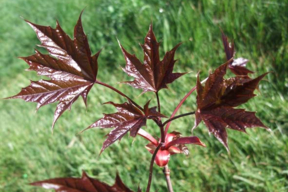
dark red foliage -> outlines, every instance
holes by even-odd
[[[37,109],[45,105],[59,101],[56,109],[52,127],[65,110],[70,109],[73,103],[77,100],[79,96],[82,96],[85,103],[87,102],[87,96],[96,79],[98,67],[97,60],[100,52],[99,52],[92,56],[87,39],[82,27],[81,18],[81,14],[74,30],[74,38],[73,40],[63,31],[58,22],[56,28],[54,29],[50,27],[37,25],[30,22],[26,21],[33,29],[41,42],[40,46],[46,48],[50,55],[43,54],[36,50],[36,54],[26,57],[21,58],[31,67],[27,70],[32,70],[36,71],[38,75],[43,75],[52,79],[50,80],[31,81],[31,84],[27,87],[22,89],[21,92],[16,95],[8,98],[19,98],[31,102],[38,102]]]
[[[118,172],[116,176],[114,186],[111,186],[96,179],[90,178],[84,171],[81,178],[57,178],[40,181],[35,182],[31,183],[31,185],[38,186],[42,187],[46,189],[53,189],[57,192],[133,192],[132,190],[125,186],[118,174]],[[138,188],[138,192],[142,192],[140,188]]]
[[[229,65],[229,61],[217,68],[214,73],[210,74],[206,82],[204,87],[200,84],[199,73],[197,80],[197,109],[195,114],[196,118],[194,127],[195,129],[202,120],[208,128],[209,132],[213,133],[216,138],[228,149],[227,140],[227,134],[226,129],[227,127],[236,130],[244,132],[246,128],[251,127],[259,127],[268,128],[255,116],[255,112],[248,112],[243,109],[236,109],[232,108],[239,105],[247,102],[247,101],[255,96],[254,91],[257,87],[259,82],[267,73],[264,74],[254,79],[249,79],[238,76],[228,79],[223,78],[226,73],[227,65]]]
[[[134,77],[134,80],[126,82],[125,83],[137,88],[143,89],[143,92],[151,91],[156,92],[163,88],[167,88],[167,84],[171,83],[181,76],[186,73],[173,73],[174,63],[175,65],[176,60],[174,60],[174,55],[176,50],[181,44],[176,45],[171,51],[167,51],[162,61],[160,61],[159,56],[159,45],[153,32],[152,26],[151,24],[149,30],[145,38],[145,41],[143,45],[141,45],[144,52],[144,61],[142,65],[141,61],[134,55],[130,54],[120,45],[126,61],[126,65],[123,70],[130,76]]]
[[[222,41],[223,43],[227,61],[229,61],[228,67],[234,74],[239,75],[243,75],[247,76],[249,73],[253,73],[253,72],[247,69],[246,66],[248,59],[242,58],[232,59],[230,59],[234,57],[235,53],[234,47],[234,43],[230,43],[228,40],[227,36],[222,32]]]
[[[19,98],[31,102],[37,102],[37,109],[51,103],[58,102],[54,116],[52,128],[59,117],[81,96],[86,106],[89,91],[95,83],[107,87],[125,98],[129,101],[122,104],[111,102],[105,103],[115,106],[118,112],[110,114],[104,114],[104,117],[98,120],[86,129],[97,127],[102,128],[113,128],[107,136],[100,153],[129,132],[132,137],[139,135],[150,141],[145,147],[152,155],[149,171],[149,178],[146,192],[150,190],[154,162],[161,167],[165,166],[165,172],[168,186],[171,185],[167,166],[171,155],[182,153],[189,154],[186,144],[193,144],[205,146],[197,136],[183,137],[177,132],[167,133],[170,124],[174,119],[194,114],[196,118],[193,130],[203,120],[209,131],[228,149],[228,144],[226,128],[229,128],[246,133],[246,128],[259,127],[267,128],[255,115],[255,113],[233,108],[245,103],[255,96],[254,91],[266,73],[252,80],[247,74],[254,73],[246,68],[247,59],[241,58],[234,59],[235,52],[233,43],[230,43],[223,32],[222,39],[226,55],[227,62],[216,69],[207,79],[204,86],[200,82],[199,73],[197,79],[197,85],[182,99],[169,119],[163,123],[161,118],[166,117],[161,114],[161,106],[158,92],[186,73],[173,73],[175,61],[174,56],[179,44],[165,54],[161,61],[159,57],[159,44],[156,39],[151,24],[142,46],[144,53],[144,59],[143,63],[135,56],[127,52],[119,43],[126,61],[126,67],[122,70],[135,79],[131,81],[123,82],[133,87],[142,89],[143,93],[150,91],[156,93],[158,107],[149,108],[150,100],[142,108],[128,96],[117,89],[97,79],[98,65],[97,61],[100,51],[92,56],[87,37],[84,32],[81,21],[82,12],[74,29],[74,39],[72,39],[63,31],[58,22],[55,29],[47,26],[42,26],[26,21],[32,27],[41,43],[40,47],[45,48],[50,54],[43,54],[38,51],[33,55],[21,58],[30,66],[28,70],[36,71],[38,75],[43,75],[51,79],[48,80],[31,81],[30,85],[24,88],[16,95],[7,99]],[[115,182],[113,186],[88,177],[84,171],[81,178],[55,178],[31,183],[31,185],[40,186],[47,189],[53,189],[58,192],[133,192],[128,188],[124,184],[117,173]],[[174,116],[187,97],[196,89],[197,91],[197,111]],[[146,125],[147,119],[152,119],[159,128],[161,140],[157,140],[141,128]],[[237,76],[227,79],[223,79],[228,67]],[[140,187],[137,192],[141,192]],[[167,124],[166,129],[163,128]]]
[[[101,152],[102,152],[109,146],[117,140],[120,140],[129,130],[131,136],[134,137],[136,136],[138,131],[141,127],[146,125],[146,119],[153,119],[157,120],[160,117],[166,117],[156,111],[156,107],[148,108],[150,101],[147,102],[144,107],[144,112],[143,112],[133,104],[129,101],[122,104],[116,104],[112,102],[108,102],[105,104],[110,104],[116,107],[118,111],[117,113],[109,114],[104,114],[104,117],[98,120],[87,128],[87,129],[95,127],[106,128],[110,128],[115,127],[108,135],[102,147]]]

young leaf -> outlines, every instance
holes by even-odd
[[[163,88],[167,88],[167,84],[171,83],[181,76],[186,73],[173,73],[174,65],[176,61],[174,58],[175,52],[180,45],[180,44],[176,45],[171,51],[167,51],[162,61],[160,61],[159,56],[159,45],[153,32],[152,25],[151,23],[148,33],[145,38],[145,41],[143,45],[141,45],[144,52],[144,61],[142,65],[141,61],[134,55],[130,54],[124,49],[120,43],[119,44],[121,48],[126,61],[126,65],[123,70],[130,76],[134,77],[134,80],[126,82],[125,83],[137,88],[143,89],[143,92],[151,91],[156,92]]]
[[[226,80],[223,78],[226,73],[227,66],[229,63],[229,61],[217,68],[214,73],[210,74],[206,82],[204,87],[200,84],[199,73],[197,79],[197,109],[195,114],[196,116],[195,124],[193,129],[197,127],[199,123],[203,120],[205,124],[208,128],[210,133],[213,133],[216,138],[228,149],[227,140],[227,136],[226,127],[236,130],[244,132],[246,128],[259,127],[268,128],[255,116],[255,112],[248,112],[243,109],[236,109],[232,108],[239,105],[247,102],[247,101],[255,96],[254,91],[257,87],[259,82],[267,73],[264,74],[254,79],[249,79],[238,76]]]
[[[247,69],[246,66],[248,59],[242,58],[238,58],[230,61],[228,67],[234,74],[238,75],[242,75],[246,76],[250,73],[254,73],[253,72]],[[227,61],[234,57],[235,53],[234,47],[234,43],[230,43],[228,40],[227,36],[222,32],[222,41],[223,43]]]
[[[83,170],[82,177],[80,178],[57,178],[40,181],[34,182],[35,183],[30,183],[30,185],[38,186],[42,187],[46,189],[53,189],[57,192],[133,192],[132,190],[125,186],[121,179],[117,173],[115,180],[115,184],[113,186],[109,186],[109,185],[96,179],[90,178]],[[141,191],[138,187],[138,192],[142,192]]]
[[[72,104],[77,100],[79,96],[82,96],[86,105],[87,102],[87,96],[89,92],[96,80],[98,66],[97,61],[100,51],[92,56],[87,39],[82,27],[81,18],[82,12],[74,29],[74,38],[73,40],[63,31],[58,22],[56,28],[54,29],[50,27],[37,25],[30,22],[26,21],[33,29],[36,33],[38,38],[41,42],[40,46],[46,48],[50,55],[43,54],[36,50],[36,54],[26,57],[21,58],[31,67],[27,70],[32,70],[36,71],[38,75],[43,75],[52,79],[50,80],[31,81],[31,83],[28,87],[24,88],[16,95],[8,98],[8,99],[19,98],[29,102],[38,102],[37,109],[45,105],[59,101],[54,116],[52,128],[53,128],[55,123],[65,110],[70,109]]]
[[[205,144],[201,142],[201,140],[197,137],[193,136],[187,137],[181,137],[181,133],[175,131],[167,134],[166,135],[164,144],[160,149],[159,148],[155,158],[155,162],[158,166],[162,167],[168,164],[170,159],[170,155],[173,155],[181,153],[188,155],[189,151],[185,144],[194,144],[202,146],[206,147],[205,146]],[[160,140],[159,142],[147,132],[141,129],[140,129],[138,133],[141,136],[151,142],[144,147],[153,155],[160,143]]]
[[[129,131],[131,136],[134,137],[138,134],[137,133],[141,127],[146,125],[146,119],[157,119],[160,117],[166,117],[156,111],[155,107],[149,108],[148,107],[150,101],[147,102],[144,107],[144,113],[138,108],[129,101],[122,104],[116,104],[112,102],[108,102],[105,104],[110,104],[114,106],[119,111],[112,114],[104,114],[103,118],[98,120],[87,128],[88,129],[95,127],[106,128],[110,128],[115,127],[108,135],[102,147],[101,154],[105,149],[116,141],[119,140]]]

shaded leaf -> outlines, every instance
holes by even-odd
[[[243,76],[238,76],[228,79],[224,79],[229,61],[224,64],[220,66],[216,69],[214,73],[210,74],[204,86],[201,85],[199,77],[199,73],[197,79],[197,109],[195,114],[196,118],[195,123],[193,129],[197,127],[199,123],[203,120],[205,124],[208,128],[210,133],[211,133],[228,149],[227,134],[226,129],[227,127],[236,130],[244,132],[246,128],[259,127],[268,128],[255,116],[255,112],[248,112],[243,109],[236,109],[232,108],[239,105],[247,102],[247,101],[255,96],[254,91],[257,87],[260,81],[267,73],[264,74],[254,79],[246,78],[241,77]]]
[[[214,73],[210,74],[208,78],[205,83],[205,88],[203,88],[198,78],[197,81],[197,97],[200,99],[197,99],[197,104],[200,108],[204,108],[208,107],[212,104],[216,103],[220,96],[223,91],[222,90],[222,83],[224,79],[225,78],[223,78],[226,73],[226,70],[228,62],[226,62],[226,63],[217,68]],[[199,78],[199,73],[198,76]]]
[[[229,63],[228,67],[234,74],[238,75],[242,75],[246,76],[250,73],[254,73],[253,72],[247,69],[246,66],[248,59],[242,58],[238,58],[236,59],[232,59]],[[227,61],[228,61],[232,58],[233,58],[235,54],[234,43],[230,43],[228,40],[227,36],[222,32],[222,40],[224,47],[225,52]]]
[[[39,181],[29,184],[31,185],[38,186],[42,187],[46,189],[53,189],[57,192],[134,192],[126,186],[125,186],[117,172],[115,183],[113,186],[109,186],[109,185],[96,179],[90,178],[83,170],[82,177],[80,178],[58,178]],[[142,191],[138,187],[138,192]]]
[[[157,119],[165,116],[155,111],[155,107],[149,108],[148,107],[150,101],[147,102],[144,107],[144,113],[132,103],[129,101],[122,104],[116,104],[112,102],[108,102],[105,104],[110,104],[114,106],[119,111],[112,114],[104,114],[104,117],[98,120],[87,128],[88,129],[95,127],[106,128],[110,128],[115,127],[108,135],[101,149],[101,153],[109,146],[117,140],[120,140],[129,130],[131,136],[134,137],[138,134],[137,133],[141,127],[146,125],[146,119]]]
[[[226,88],[223,94],[220,99],[221,100],[220,102],[222,106],[227,106],[234,107],[245,103],[252,98],[256,96],[253,92],[254,92],[254,90],[258,88],[258,86],[259,82],[269,73],[265,73],[254,79],[250,79],[238,77],[227,79],[231,82],[228,84],[222,86]]]
[[[143,92],[151,91],[156,92],[163,88],[167,88],[167,84],[171,83],[184,74],[185,73],[173,73],[174,65],[176,61],[174,58],[175,52],[180,45],[180,44],[176,45],[171,51],[167,51],[162,61],[160,61],[159,56],[159,44],[156,39],[155,35],[154,35],[152,26],[151,24],[149,30],[145,38],[145,42],[141,46],[144,52],[144,61],[142,65],[141,61],[134,55],[130,54],[124,49],[120,43],[119,44],[121,48],[126,61],[126,65],[123,70],[130,76],[134,77],[134,80],[125,82],[125,83],[137,88],[143,89]]]
[[[157,119],[159,117],[161,118],[162,117],[166,118],[166,116],[162,114],[157,111],[157,107],[156,106],[154,107],[149,108],[150,100],[145,104],[144,109],[145,116],[149,119]]]
[[[30,56],[21,58],[30,66],[28,70],[36,71],[38,75],[43,75],[49,77],[50,80],[31,81],[31,83],[28,87],[24,88],[16,95],[8,98],[8,99],[19,98],[29,102],[38,102],[37,109],[45,105],[56,102],[59,102],[56,108],[52,128],[57,120],[62,114],[66,110],[71,108],[71,105],[77,100],[80,95],[82,97],[86,106],[87,101],[87,96],[96,79],[98,67],[97,60],[100,52],[99,52],[92,56],[87,39],[82,27],[81,18],[82,12],[74,29],[74,38],[73,40],[63,31],[58,22],[55,29],[46,26],[42,26],[26,21],[33,29],[36,33],[38,38],[41,42],[41,46],[48,50],[49,55],[43,54],[36,50],[35,54]]]
[[[226,127],[239,131],[246,132],[245,130],[246,128],[261,127],[268,128],[255,116],[255,112],[248,112],[243,109],[236,109],[229,107],[217,107],[217,108],[207,111],[204,110],[201,114],[201,117],[205,124],[208,128],[209,132],[213,133],[218,140],[227,147],[227,138]]]

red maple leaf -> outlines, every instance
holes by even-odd
[[[87,39],[82,27],[81,18],[82,12],[74,29],[74,38],[73,40],[63,31],[58,22],[56,28],[54,29],[50,27],[37,25],[28,21],[26,21],[33,29],[36,33],[38,38],[41,42],[41,46],[48,50],[50,55],[43,54],[36,50],[36,54],[26,57],[21,58],[31,67],[27,70],[32,70],[36,71],[38,75],[43,75],[52,79],[50,80],[31,81],[31,84],[27,87],[23,88],[17,95],[10,97],[7,99],[18,98],[31,102],[38,102],[37,109],[45,105],[59,101],[54,116],[52,128],[53,128],[55,123],[65,110],[70,109],[72,104],[77,100],[79,96],[82,96],[86,106],[87,100],[87,96],[89,92],[96,80],[98,65],[97,61],[100,51],[92,56]]]
[[[253,72],[247,69],[246,66],[248,59],[242,58],[241,57],[236,59],[234,59],[235,52],[234,47],[234,43],[230,43],[228,40],[227,36],[222,32],[222,41],[223,43],[227,61],[229,61],[228,67],[234,74],[238,75],[242,75],[246,76],[250,73],[254,73]],[[231,58],[233,58],[233,59],[231,61]]]
[[[237,106],[246,102],[255,96],[254,91],[257,87],[259,82],[267,73],[264,74],[254,79],[241,78],[241,76],[237,76],[226,80],[223,78],[226,73],[227,66],[229,63],[229,61],[217,68],[214,73],[210,74],[206,82],[204,87],[200,84],[199,73],[197,79],[197,109],[195,114],[196,118],[195,123],[193,129],[197,127],[199,123],[203,120],[210,133],[213,133],[216,138],[228,149],[227,140],[227,134],[226,129],[227,127],[236,130],[244,132],[246,128],[250,127],[259,127],[268,128],[255,116],[255,112],[248,112],[243,109],[238,109],[232,108]]]
[[[103,144],[100,154],[109,146],[116,141],[119,140],[126,134],[130,131],[130,136],[135,137],[138,131],[141,127],[146,125],[146,119],[153,119],[157,120],[160,117],[166,117],[156,111],[156,107],[148,108],[150,101],[147,102],[144,107],[144,113],[137,107],[129,101],[122,104],[116,104],[112,102],[108,102],[105,104],[110,104],[114,106],[119,111],[112,114],[104,114],[104,117],[98,120],[87,128],[88,129],[95,127],[105,128],[109,128],[116,127],[108,134],[107,138]]]
[[[57,178],[40,181],[30,183],[30,185],[38,186],[42,187],[46,189],[53,189],[57,192],[89,192],[134,192],[126,186],[122,181],[120,177],[117,172],[114,185],[112,186],[109,185],[96,179],[90,178],[83,170],[82,177],[80,178]],[[138,192],[142,192],[140,188],[138,188]]]
[[[159,45],[153,32],[152,26],[151,24],[149,30],[145,38],[145,44],[141,45],[144,52],[144,61],[142,65],[141,61],[134,55],[130,54],[124,49],[120,43],[119,43],[123,53],[126,61],[126,65],[123,70],[130,76],[134,77],[134,80],[125,82],[125,83],[137,88],[143,89],[143,92],[151,91],[156,92],[163,88],[167,88],[167,84],[171,83],[181,76],[186,73],[173,73],[174,63],[175,65],[176,60],[174,60],[174,56],[175,52],[180,45],[180,44],[176,45],[171,51],[167,51],[162,61],[160,61],[159,56]]]

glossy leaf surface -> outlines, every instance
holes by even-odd
[[[24,88],[16,95],[8,98],[19,98],[29,102],[38,102],[37,109],[45,105],[56,102],[59,102],[56,108],[52,128],[64,111],[71,108],[71,105],[77,100],[79,96],[82,96],[85,103],[87,102],[87,96],[96,79],[98,67],[97,60],[100,52],[99,52],[92,56],[87,39],[82,27],[81,14],[74,29],[74,38],[73,40],[63,31],[58,22],[56,28],[54,29],[50,27],[37,25],[30,22],[26,21],[33,29],[41,42],[40,46],[46,48],[50,55],[43,54],[36,50],[35,54],[30,56],[21,58],[30,66],[28,70],[36,71],[38,75],[43,75],[49,77],[50,80],[31,81],[31,83],[28,87]]]
[[[195,123],[193,129],[197,127],[199,123],[203,120],[205,124],[208,128],[210,133],[213,133],[216,138],[228,149],[228,144],[226,128],[230,128],[236,130],[244,132],[246,128],[259,127],[268,128],[255,116],[255,112],[248,112],[243,109],[238,109],[232,108],[237,106],[246,102],[255,96],[254,91],[257,87],[259,82],[267,73],[264,74],[254,79],[249,79],[238,76],[228,79],[224,79],[224,75],[226,74],[227,65],[230,63],[226,61],[226,63],[217,68],[214,73],[210,74],[204,86],[201,85],[199,77],[199,73],[197,80],[197,109],[195,114],[196,118]]]
[[[32,183],[31,184],[31,185],[38,186],[42,187],[46,189],[53,189],[57,192],[134,192],[127,187],[126,187],[117,173],[115,181],[115,183],[113,186],[109,186],[109,185],[96,179],[90,178],[84,171],[81,178],[58,178],[45,180]],[[138,189],[138,192],[142,190]]]
[[[145,41],[143,45],[141,45],[144,52],[144,60],[143,65],[141,62],[136,56],[129,53],[120,45],[121,48],[126,61],[126,65],[123,70],[130,76],[134,77],[134,80],[125,82],[125,83],[137,88],[143,89],[143,92],[151,91],[156,92],[163,88],[167,88],[167,84],[171,83],[177,79],[185,73],[173,73],[174,65],[176,61],[174,58],[175,52],[180,45],[180,44],[176,45],[171,51],[166,52],[164,58],[160,62],[159,55],[159,44],[157,41],[152,28],[151,24],[149,30],[145,38]]]
[[[149,108],[148,106],[150,101],[147,102],[144,107],[144,112],[143,112],[129,101],[122,104],[116,104],[112,102],[108,102],[105,104],[110,104],[114,106],[119,111],[112,114],[104,114],[104,117],[98,120],[87,128],[87,129],[95,127],[106,128],[110,128],[115,127],[108,135],[102,147],[101,152],[117,140],[120,140],[129,130],[131,136],[134,137],[138,134],[137,133],[141,127],[146,125],[146,119],[157,119],[160,117],[165,117],[165,116],[157,112],[155,107]]]
[[[230,61],[228,67],[234,74],[238,75],[242,75],[246,76],[250,73],[254,73],[253,72],[247,69],[246,66],[248,59],[242,58],[238,58]],[[222,31],[222,40],[226,56],[227,61],[228,61],[232,58],[233,58],[235,54],[234,43],[229,42],[227,37]]]

